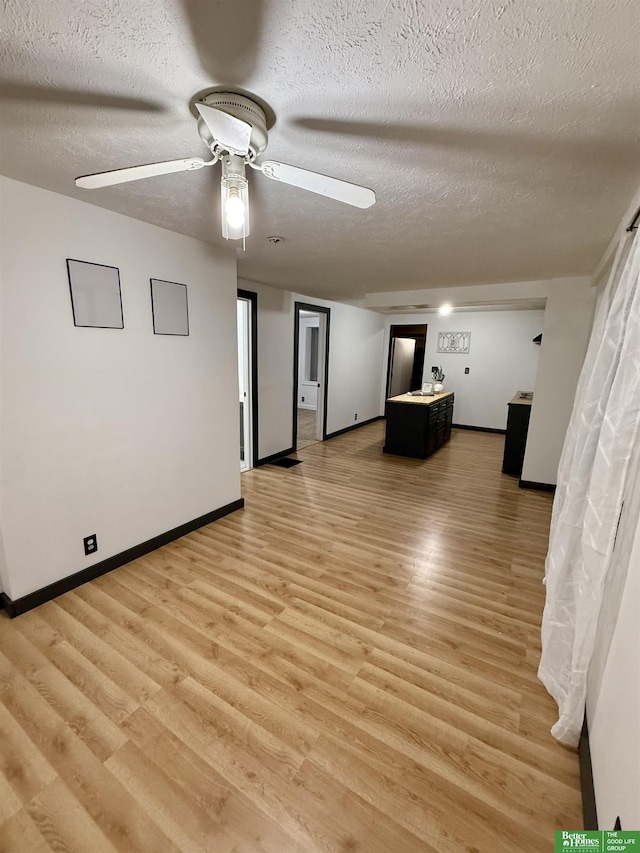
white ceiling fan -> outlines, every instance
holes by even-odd
[[[221,162],[222,168],[221,193],[222,217],[222,234],[225,239],[245,239],[250,233],[248,198],[248,183],[244,168],[248,166],[273,180],[294,186],[363,209],[375,204],[375,194],[371,189],[304,169],[273,161],[256,162],[256,158],[266,149],[268,140],[266,112],[253,99],[231,92],[216,92],[206,96],[194,105],[199,113],[198,132],[213,155],[211,160],[194,157],[137,166],[77,177],[74,183],[81,188],[94,189],[169,173],[195,170]]]

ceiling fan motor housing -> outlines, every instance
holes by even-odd
[[[245,122],[251,126],[251,134],[249,146],[249,158],[253,160],[266,149],[268,138],[268,133],[265,113],[260,106],[248,97],[229,92],[215,92],[203,98],[201,103],[224,112]],[[198,132],[209,149],[213,150],[216,144],[209,129],[203,119],[198,118]]]

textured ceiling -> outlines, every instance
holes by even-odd
[[[3,174],[219,244],[218,171],[213,169],[160,177],[97,191],[78,191],[72,182],[76,175],[185,156],[207,156],[188,105],[195,94],[214,86],[240,88],[264,99],[276,114],[266,156],[370,186],[377,192],[377,204],[365,212],[250,174],[252,229],[245,254],[239,253],[240,276],[317,296],[355,299],[369,292],[498,281],[515,281],[591,273],[640,180],[639,136],[640,100],[640,11],[636,0],[268,0],[5,0],[0,73],[3,81],[0,168]],[[286,240],[275,246],[265,240],[275,233]]]

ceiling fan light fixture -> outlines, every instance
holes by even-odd
[[[234,92],[211,92],[193,105],[198,115],[198,131],[202,140],[213,156],[206,161],[200,157],[146,164],[82,176],[76,179],[76,186],[93,189],[174,172],[195,170],[221,162],[222,169],[221,190],[221,229],[225,240],[242,240],[243,248],[250,231],[249,196],[245,167],[249,166],[269,179],[362,209],[368,208],[376,202],[374,190],[340,179],[275,161],[256,162],[256,158],[265,150],[268,140],[267,116],[262,106],[249,97]],[[282,241],[275,237],[269,239],[274,243]]]
[[[238,155],[226,154],[222,157],[221,202],[222,236],[226,239],[245,239],[250,233],[249,199],[248,182],[245,173],[245,165],[244,158]]]

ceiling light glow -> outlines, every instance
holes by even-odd
[[[439,307],[438,312],[441,316],[445,316],[449,315],[452,311],[452,306],[448,303],[444,303]]]
[[[226,154],[222,159],[221,200],[222,236],[226,239],[239,239],[243,240],[250,234],[248,182],[245,173],[245,163],[244,158],[237,155]]]
[[[245,207],[238,193],[231,190],[225,205],[225,213],[228,225],[233,229],[239,229],[243,227],[245,219]]]

